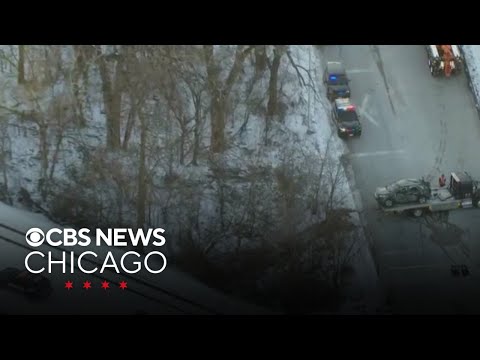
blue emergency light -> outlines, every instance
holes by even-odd
[[[330,75],[329,79],[331,80],[335,80],[338,78],[334,75]]]

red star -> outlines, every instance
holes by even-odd
[[[107,282],[106,280],[102,282],[102,286],[101,287],[106,290],[107,289],[109,288],[109,282]]]
[[[123,281],[121,281],[119,285],[119,287],[123,290],[127,288],[127,282]]]
[[[73,288],[73,282],[69,281],[68,280],[65,284],[65,288],[69,290]]]
[[[83,284],[83,288],[88,290],[89,289],[91,288],[91,282],[87,281],[86,280]]]

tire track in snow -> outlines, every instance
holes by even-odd
[[[435,177],[435,173],[439,175],[442,173],[441,167],[445,156],[446,151],[447,139],[448,132],[447,123],[443,115],[440,119],[440,137],[438,145],[436,150],[436,154],[433,165],[426,178],[428,181],[432,181]],[[441,107],[444,112],[445,109],[445,105],[441,103]]]

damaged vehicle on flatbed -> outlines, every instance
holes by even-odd
[[[449,183],[444,187],[432,187],[429,182],[422,179],[402,179],[384,187],[377,188],[374,196],[381,209],[387,213],[409,213],[415,216],[421,216],[427,212],[447,211],[465,208],[479,207],[480,195],[480,191],[478,181],[474,180],[468,172],[451,172]]]

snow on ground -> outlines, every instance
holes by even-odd
[[[252,114],[245,131],[248,136],[242,136],[237,148],[235,148],[227,154],[228,163],[231,167],[237,162],[239,167],[246,167],[245,157],[238,154],[238,148],[258,152],[257,165],[263,164],[275,167],[281,164],[283,151],[290,146],[297,151],[294,155],[295,159],[300,161],[303,154],[317,155],[319,160],[324,154],[329,140],[331,141],[329,153],[332,159],[339,159],[345,153],[346,148],[342,140],[335,136],[330,126],[330,106],[325,96],[325,91],[321,79],[323,65],[315,50],[312,46],[290,46],[291,57],[299,67],[301,74],[308,86],[301,86],[295,69],[290,63],[286,55],[282,58],[282,62],[287,68],[287,75],[282,87],[283,99],[288,101],[288,107],[283,126],[272,129],[274,143],[279,146],[262,147],[264,128],[264,117]],[[342,186],[339,192],[346,196],[343,205],[349,208],[354,208],[353,198],[346,182],[342,181]],[[228,131],[234,134],[240,131],[242,121],[237,121],[236,126]],[[268,81],[266,81],[258,91],[263,92],[268,86]],[[311,80],[302,68],[309,69],[312,75]],[[341,177],[345,177],[343,172]]]
[[[247,172],[250,167],[263,168],[271,170],[279,169],[285,164],[298,174],[306,174],[306,167],[312,166],[314,175],[319,170],[323,159],[327,158],[332,167],[339,165],[339,178],[335,192],[336,206],[355,210],[355,202],[344,170],[339,161],[346,150],[345,144],[337,136],[330,126],[330,105],[325,95],[325,90],[321,81],[323,68],[321,60],[312,46],[290,46],[290,53],[297,70],[285,54],[282,59],[279,102],[286,106],[281,121],[272,121],[269,137],[270,144],[265,147],[265,115],[261,111],[259,114],[251,113],[245,126],[245,107],[238,106],[234,114],[236,117],[233,126],[229,126],[227,130],[229,134],[240,134],[234,138],[234,145],[227,150],[222,160],[228,169],[237,169],[240,173]],[[296,202],[295,206],[304,213],[299,215],[293,210],[296,216],[292,221],[297,231],[301,231],[319,220],[306,205],[309,196],[303,193],[304,197]],[[215,188],[204,190],[202,208],[211,210],[202,212],[204,223],[208,222],[207,214],[211,214],[216,207]],[[259,97],[264,99],[266,107],[268,78],[260,81],[255,87],[251,98]],[[280,201],[282,194],[274,189],[269,200],[273,203]],[[239,183],[232,185],[238,193],[244,191],[242,181],[248,181],[240,178]],[[324,176],[325,187],[321,191],[321,196],[328,194],[330,185]],[[274,178],[270,178],[272,183],[266,184],[272,189],[276,188]],[[310,179],[299,186],[311,186],[314,181]],[[279,218],[272,207],[270,211],[275,221]],[[353,221],[359,224],[358,215],[352,214]],[[302,85],[298,72],[307,85]],[[246,72],[254,70],[247,67]],[[310,70],[310,78],[306,70]],[[285,214],[279,214],[281,218]]]
[[[329,119],[330,108],[321,79],[324,64],[313,46],[291,46],[290,49],[291,57],[298,66],[296,70],[285,54],[282,59],[282,67],[288,73],[280,79],[281,93],[278,99],[287,105],[282,123],[274,123],[270,131],[271,146],[262,146],[265,122],[262,114],[247,114],[246,106],[239,105],[234,113],[235,121],[226,129],[229,134],[238,134],[222,159],[229,168],[237,168],[244,171],[250,166],[273,168],[281,165],[287,155],[291,157],[295,167],[305,163],[305,153],[313,159],[324,157],[327,146],[329,142],[329,157],[337,162],[348,150],[345,144],[332,130]],[[40,175],[40,163],[37,153],[39,148],[38,127],[31,123],[19,125],[17,121],[9,121],[8,129],[11,141],[10,147],[12,156],[10,163],[9,185],[16,190],[23,186],[34,195],[36,191],[37,180]],[[80,158],[79,147],[84,146],[91,149],[104,143],[104,118],[99,76],[92,66],[88,94],[89,110],[87,114],[89,126],[81,131],[67,130],[62,148],[61,160],[57,166],[55,176],[64,177],[70,164],[79,164]],[[337,186],[337,198],[341,200],[339,206],[355,209],[355,202],[343,166],[340,170],[340,180]],[[202,190],[201,210],[205,223],[209,221],[209,214],[215,214],[215,188],[210,186]],[[192,181],[202,181],[212,171],[203,163],[196,167],[176,167],[177,173]],[[1,68],[0,84],[3,89],[16,89],[15,79],[11,70]],[[262,77],[251,95],[262,98],[268,90],[268,79]],[[14,91],[10,93],[3,90],[1,101],[9,107],[16,107]],[[301,86],[297,71],[299,72],[308,86]],[[312,78],[301,68],[310,69]],[[353,213],[353,218],[360,225],[359,217]],[[246,68],[246,73],[253,71],[253,67]],[[248,115],[249,119],[246,126],[242,127]],[[208,125],[205,136],[208,140]],[[238,188],[242,188],[243,184],[238,184]],[[365,269],[356,271],[365,273]],[[157,171],[162,174],[162,168]],[[292,152],[286,155],[287,150]]]
[[[349,152],[345,142],[337,136],[330,123],[330,115],[331,105],[326,97],[326,93],[322,81],[322,72],[324,68],[324,60],[312,46],[291,46],[292,57],[297,64],[312,71],[312,78],[310,82],[304,73],[305,81],[311,84],[315,91],[306,87],[300,87],[293,81],[286,85],[284,89],[287,98],[291,98],[298,104],[295,109],[286,119],[286,127],[296,135],[295,141],[303,152],[314,154],[320,157],[324,152],[330,140],[329,156],[339,162],[341,157]],[[350,282],[352,286],[348,288],[347,294],[361,300],[357,301],[347,301],[341,310],[348,313],[353,313],[365,311],[370,313],[374,312],[381,301],[381,296],[377,290],[377,276],[373,260],[369,251],[368,244],[358,212],[361,205],[354,198],[354,196],[343,165],[340,169],[339,197],[343,202],[338,205],[354,210],[351,216],[354,223],[359,227],[355,236],[359,236],[358,243],[362,250],[354,261],[355,276]],[[288,70],[294,80],[298,74],[291,64]],[[268,159],[278,160],[279,150],[275,150]],[[362,305],[359,311],[358,304]]]
[[[340,139],[332,129],[330,122],[330,105],[326,97],[325,90],[322,80],[322,73],[324,66],[313,46],[292,46],[292,57],[299,65],[312,71],[312,80],[305,79],[315,89],[315,93],[309,88],[302,87],[302,91],[298,91],[298,87],[290,84],[291,90],[291,94],[298,94],[301,100],[298,102],[304,106],[295,114],[290,117],[287,126],[298,135],[301,146],[311,152],[321,155],[326,151],[327,144],[331,142],[329,150],[331,158],[340,160],[347,150],[344,141]],[[342,167],[341,176],[340,187],[338,191],[342,194],[343,206],[351,209],[355,209],[355,204],[351,190],[348,183],[344,169]],[[295,71],[290,64],[289,71],[293,74]]]
[[[468,77],[469,75],[471,89],[475,97],[475,101],[476,105],[478,111],[480,111],[480,45],[462,45],[461,47],[463,51],[466,65],[466,70]]]
[[[324,154],[327,143],[332,136],[330,155],[332,159],[339,159],[346,149],[343,142],[332,134],[329,122],[329,105],[324,95],[323,85],[321,81],[322,64],[313,46],[290,46],[291,56],[299,66],[299,71],[304,79],[313,89],[301,85],[296,71],[284,54],[282,61],[283,67],[287,69],[287,74],[282,85],[283,99],[288,105],[282,126],[272,125],[271,136],[273,146],[267,148],[259,146],[263,141],[264,125],[263,115],[250,114],[251,118],[244,130],[223,160],[229,168],[238,168],[244,171],[249,165],[272,167],[280,165],[285,155],[285,148],[290,146],[294,151],[293,157],[300,163],[302,154],[307,154],[320,159]],[[38,202],[37,192],[38,180],[41,173],[39,151],[39,130],[37,125],[31,122],[20,123],[12,117],[8,117],[8,132],[11,138],[8,184],[12,193],[16,193],[20,187],[26,188]],[[88,126],[83,130],[66,129],[60,152],[60,160],[55,169],[55,178],[60,179],[65,178],[70,166],[81,162],[81,147],[92,149],[104,143],[105,124],[99,78],[94,67],[90,67],[88,99],[90,105],[86,111]],[[2,92],[2,99],[6,107],[15,108],[18,101],[16,79],[12,70],[4,69],[0,77],[2,88],[14,90]],[[177,167],[175,172],[192,180],[204,178],[209,171],[203,164],[197,167]],[[340,181],[338,192],[345,207],[353,209],[354,203],[346,181]],[[243,120],[244,109],[239,106],[233,128],[226,129],[231,134],[239,133]],[[41,108],[47,108],[46,104],[65,86],[55,85],[55,92],[42,96]],[[54,129],[50,129],[49,138],[49,158],[51,162],[54,152]],[[261,79],[255,91],[264,95],[268,87],[268,79]],[[301,68],[310,69],[312,75],[311,80]],[[253,156],[245,156],[245,151],[254,152]],[[157,169],[159,175],[162,175],[162,169]],[[206,209],[212,206],[203,205]],[[253,71],[251,66],[247,71]]]
[[[358,236],[358,243],[361,249],[358,255],[354,260],[353,265],[355,271],[353,279],[350,280],[351,287],[348,288],[347,293],[351,298],[359,299],[359,301],[347,300],[342,308],[342,312],[351,313],[365,312],[374,313],[381,304],[381,295],[378,291],[378,278],[373,259],[368,246],[368,240],[365,234],[359,212],[362,211],[361,196],[354,196],[354,185],[347,179],[346,168],[342,166],[342,171],[341,175],[343,179],[341,191],[344,193],[349,205],[348,207],[356,210],[351,215],[352,220],[357,226],[357,231],[355,236]],[[325,63],[329,59],[323,59],[318,56],[316,67],[318,69],[317,82],[322,91],[321,99],[318,103],[322,110],[325,118],[329,116],[330,107],[321,78]],[[341,157],[349,153],[349,149],[344,141],[336,136],[333,137],[335,144],[334,149],[336,158],[340,161]],[[323,121],[319,126],[327,127],[331,133],[332,129],[329,121]],[[326,143],[329,139],[324,135],[322,143]],[[328,130],[323,130],[322,134],[328,133]],[[349,173],[353,173],[353,169],[348,169]],[[321,54],[320,52],[314,51],[315,54]]]
[[[12,115],[12,111],[21,112],[29,111],[33,109],[48,115],[52,110],[52,106],[55,101],[63,101],[68,94],[66,83],[70,81],[69,74],[60,77],[51,88],[30,88],[28,84],[24,87],[18,86],[16,74],[17,69],[10,63],[2,59],[0,69],[0,98],[2,122],[2,130],[8,134],[8,143],[3,146],[3,150],[9,154],[7,177],[8,186],[11,193],[16,193],[22,187],[29,191],[33,198],[38,201],[38,180],[41,175],[41,164],[39,150],[40,139],[39,126],[36,122],[42,122],[41,119],[26,118],[22,121],[17,117]],[[105,125],[100,89],[100,80],[96,70],[90,67],[89,73],[92,80],[89,85],[88,98],[86,100],[89,104],[86,114],[88,125],[85,129],[79,130],[68,123],[63,134],[63,140],[59,149],[59,160],[55,168],[54,178],[61,179],[65,178],[69,167],[81,161],[81,147],[92,149],[104,143]],[[50,123],[47,130],[48,139],[49,165],[54,161],[57,127]],[[6,58],[16,53],[16,46],[0,46],[0,54]],[[66,61],[72,54],[68,52],[68,47],[64,47],[62,56]],[[60,121],[69,121],[64,119],[72,113],[68,111]],[[71,110],[71,104],[67,103],[66,108]],[[27,68],[27,75],[32,70]]]

